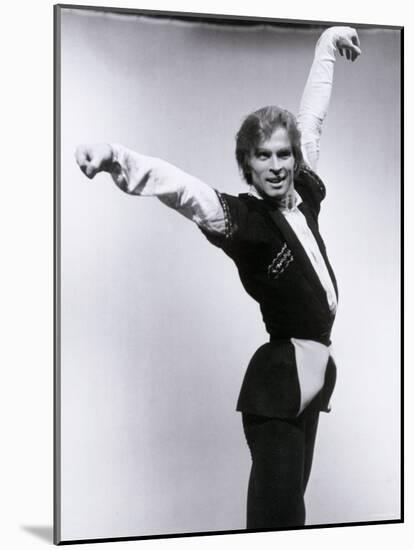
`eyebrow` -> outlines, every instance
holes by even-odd
[[[259,146],[254,149],[256,154],[261,153],[271,153],[271,149],[265,147]],[[278,154],[292,153],[293,150],[292,147],[288,147],[286,146],[276,151],[277,155]]]

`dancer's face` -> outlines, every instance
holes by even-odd
[[[290,139],[286,130],[284,127],[278,127],[269,138],[261,142],[250,154],[249,161],[252,183],[260,195],[279,200],[286,198],[289,194],[293,192],[295,160]]]

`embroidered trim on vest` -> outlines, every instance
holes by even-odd
[[[219,191],[215,190],[223,210],[224,215],[225,229],[225,235],[224,235],[226,239],[230,239],[232,235],[232,223],[230,211],[228,204],[224,197],[223,197]]]
[[[286,269],[290,263],[294,261],[294,257],[292,251],[288,247],[286,243],[284,243],[282,248],[277,255],[272,261],[268,268],[268,277],[272,279],[277,279]]]
[[[326,194],[326,188],[324,184],[320,178],[312,169],[305,165],[302,165],[299,173],[301,172],[307,175],[317,186],[322,196],[322,198],[325,198]]]

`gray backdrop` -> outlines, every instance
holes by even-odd
[[[105,173],[87,181],[74,162],[74,151],[79,142],[119,142],[142,153],[166,159],[223,191],[236,194],[245,190],[234,160],[234,136],[244,115],[266,104],[280,104],[296,113],[320,29],[228,28],[64,9],[62,19],[62,203],[61,490],[62,539],[128,536],[244,528],[250,458],[235,405],[245,368],[254,350],[267,339],[257,305],[244,293],[232,262],[208,243],[196,227],[155,199],[130,197],[119,191]],[[324,126],[319,171],[329,190],[319,221],[340,286],[340,304],[332,341],[339,374],[331,413],[321,418],[312,476],[307,494],[307,524],[377,520],[399,518],[400,434],[399,415],[400,247],[399,32],[391,30],[359,30],[364,55],[354,64],[338,59],[330,111]]]

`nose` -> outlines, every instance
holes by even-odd
[[[280,170],[280,162],[276,155],[272,155],[270,159],[270,170],[276,172]]]

